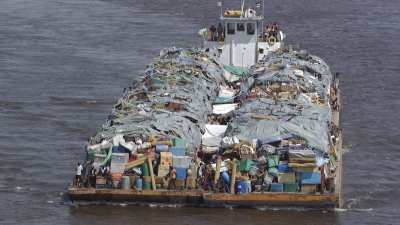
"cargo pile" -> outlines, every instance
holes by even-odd
[[[331,74],[327,65],[320,59],[305,52],[282,49],[269,55],[256,65],[247,70],[230,66],[220,66],[217,61],[218,52],[213,50],[182,49],[171,48],[162,51],[159,58],[147,68],[143,80],[128,90],[115,106],[107,121],[96,135],[90,139],[87,149],[86,171],[95,171],[96,177],[94,184],[87,182],[87,187],[91,185],[97,188],[116,188],[142,190],[200,190],[205,192],[228,193],[271,192],[331,193],[334,191],[334,182],[336,166],[335,144],[338,138],[338,129],[332,123],[332,100],[331,92],[335,92],[335,79]]]

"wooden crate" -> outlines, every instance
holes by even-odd
[[[301,187],[301,193],[310,194],[312,194],[316,193],[317,187],[317,185],[313,184],[302,184]]]
[[[98,176],[96,178],[96,185],[105,185],[106,183],[106,179],[104,177]]]

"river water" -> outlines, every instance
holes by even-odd
[[[207,209],[171,207],[103,206],[77,206],[64,203],[62,195],[73,176],[75,163],[83,159],[85,140],[96,132],[106,118],[112,106],[121,95],[123,88],[130,85],[161,48],[171,46],[188,47],[201,44],[196,30],[215,22],[220,12],[214,1],[175,0],[0,0],[0,224],[226,224],[400,224],[400,174],[398,168],[400,157],[400,123],[397,115],[400,110],[399,90],[400,82],[399,69],[400,45],[400,2],[396,0],[375,1],[371,0],[270,0],[265,3],[267,22],[277,21],[288,36],[287,43],[296,44],[325,59],[331,67],[332,71],[341,73],[343,100],[342,124],[345,148],[349,150],[344,159],[344,180],[345,208],[334,212],[291,210],[280,211],[268,209]]]

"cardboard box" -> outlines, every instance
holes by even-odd
[[[105,185],[106,183],[106,179],[104,177],[98,176],[96,178],[96,185]]]
[[[112,153],[112,156],[111,163],[127,163],[129,159],[129,154],[127,153]]]
[[[127,164],[123,163],[115,163],[111,162],[110,171],[112,173],[123,173],[125,169],[125,165]]]
[[[301,187],[301,193],[309,194],[313,194],[316,193],[317,185],[313,184],[302,184]]]
[[[168,165],[166,166],[160,165],[158,168],[158,174],[156,174],[160,177],[164,177],[168,175],[169,174],[169,170],[170,170]]]
[[[290,172],[288,173],[278,173],[278,183],[295,183],[296,181],[296,176],[294,172]]]
[[[112,156],[110,170],[111,173],[123,173],[125,169],[125,166],[129,159],[129,157],[128,153],[112,153]]]
[[[160,155],[160,165],[163,166],[172,166],[172,153],[170,152],[161,152]]]

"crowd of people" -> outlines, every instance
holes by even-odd
[[[268,23],[264,28],[261,37],[263,41],[270,42],[277,42],[281,41],[280,33],[280,29],[277,23],[275,21],[272,25],[268,25]],[[207,36],[208,41],[224,41],[225,35],[225,31],[224,27],[221,22],[220,24],[219,22],[218,26],[212,25],[209,27],[208,32],[208,38]]]
[[[280,29],[276,22],[275,22],[271,25],[269,25],[267,24],[264,29],[262,36],[263,41],[274,42],[280,41],[281,38],[279,36]]]
[[[208,41],[223,41],[224,39],[224,28],[222,24],[223,23],[219,23],[217,27],[213,25],[210,26],[208,36]]]
[[[93,162],[94,161],[89,161],[89,162],[82,164],[78,162],[77,165],[76,169],[76,173],[74,182],[74,186],[81,187],[95,187],[96,185],[96,176],[100,176],[105,178],[108,184],[111,184],[110,167],[108,166],[100,166],[98,170],[94,167]]]

